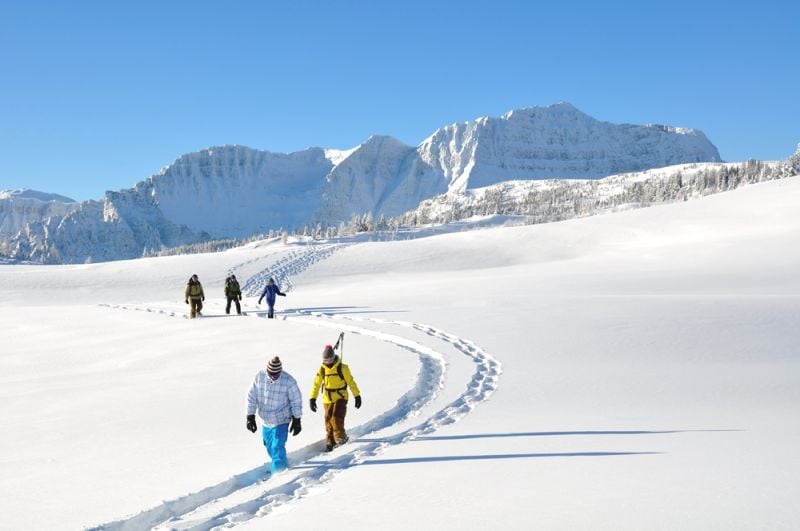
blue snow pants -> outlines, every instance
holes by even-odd
[[[286,449],[285,447],[288,437],[288,432],[289,424],[287,423],[270,428],[271,427],[262,426],[262,437],[264,445],[271,460],[271,469],[272,475],[288,468]]]

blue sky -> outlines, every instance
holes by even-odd
[[[373,134],[388,134],[414,146],[443,125],[503,114],[508,110],[567,101],[597,119],[618,123],[658,123],[702,129],[727,160],[786,158],[800,142],[800,39],[797,34],[798,2],[619,2],[403,1],[166,1],[150,2],[0,0],[0,189],[25,187],[82,199],[99,199],[104,191],[131,187],[183,154],[213,145],[238,144],[285,153],[313,146],[349,149]]]

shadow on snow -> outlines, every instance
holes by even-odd
[[[618,435],[652,435],[686,433],[711,432],[731,432],[746,431],[739,429],[709,429],[705,430],[620,430],[564,431],[529,432],[477,434],[458,435],[446,436],[420,436],[414,439],[415,442],[434,441],[469,440],[475,439],[498,438],[527,437],[572,436],[595,436]],[[378,438],[361,438],[356,442],[388,442],[388,439]]]
[[[344,468],[351,468],[368,465],[384,465],[441,462],[486,460],[509,459],[540,458],[598,457],[626,456],[639,455],[658,455],[663,453],[650,451],[638,452],[631,451],[607,452],[572,452],[538,453],[498,454],[419,457],[395,459],[378,459],[349,464],[343,464],[335,462],[328,462],[310,461],[295,468],[314,468],[321,467],[325,469]]]

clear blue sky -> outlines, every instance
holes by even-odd
[[[1,0],[0,5],[0,189],[25,187],[82,199],[99,199],[104,191],[131,187],[183,154],[213,145],[236,144],[286,153],[312,146],[351,148],[373,134],[388,134],[414,146],[442,125],[502,114],[512,109],[567,101],[597,119],[618,123],[661,123],[702,129],[727,160],[786,158],[800,142],[800,38],[797,32],[800,9],[798,1],[542,2],[492,0],[336,1],[79,1]]]

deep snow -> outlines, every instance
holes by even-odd
[[[240,529],[312,529],[333,521],[352,529],[791,529],[798,528],[800,366],[797,345],[800,339],[800,178],[794,177],[684,203],[544,225],[480,229],[409,240],[310,245],[262,242],[222,253],[71,266],[0,265],[0,426],[0,506],[2,529],[148,528],[205,529],[237,523]],[[265,455],[258,437],[244,430],[245,394],[255,372],[277,353],[308,394],[323,345],[345,329],[345,355],[363,392],[364,407],[347,415],[353,441],[329,455],[319,453],[323,432],[321,416],[305,410],[301,435],[288,441],[293,469],[262,483]],[[229,270],[246,283],[245,317],[222,317],[222,281]],[[191,273],[198,273],[208,293],[206,318],[188,321],[181,291]],[[289,296],[278,300],[279,319],[269,321],[255,304],[259,288],[270,274],[280,278]]]

